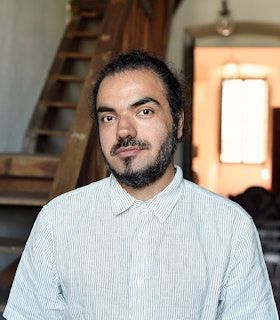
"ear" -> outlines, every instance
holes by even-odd
[[[177,135],[177,139],[179,140],[181,139],[183,135],[184,125],[184,110],[181,110],[178,123]]]

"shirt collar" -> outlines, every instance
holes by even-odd
[[[180,197],[182,192],[182,188],[183,174],[181,169],[179,166],[175,166],[176,170],[176,174],[170,184],[161,192],[155,196],[151,199],[145,202],[146,204],[153,213],[158,220],[162,223],[167,219],[177,202]],[[129,209],[137,200],[124,190],[112,174],[110,180],[111,204],[113,213],[117,215],[123,213]]]

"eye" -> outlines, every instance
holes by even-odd
[[[142,109],[138,114],[141,116],[148,116],[153,114],[153,111],[150,109]]]
[[[114,116],[110,115],[106,115],[102,117],[101,118],[101,122],[107,123],[112,121],[116,118]]]

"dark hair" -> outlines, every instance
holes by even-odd
[[[169,103],[174,124],[177,128],[179,119],[181,112],[185,110],[185,93],[182,87],[182,83],[179,80],[163,60],[154,56],[143,50],[133,50],[126,53],[121,54],[109,63],[104,69],[100,71],[92,91],[92,112],[98,129],[98,124],[96,108],[96,103],[98,91],[101,83],[107,76],[109,76],[126,71],[132,70],[147,69],[153,71],[161,80],[166,89],[167,99]]]

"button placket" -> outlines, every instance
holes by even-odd
[[[138,277],[137,282],[137,286],[140,288],[143,284],[144,281],[143,280],[141,277]]]
[[[134,216],[136,223],[135,233],[132,239],[131,264],[131,292],[130,296],[131,300],[131,310],[139,310],[144,303],[146,295],[149,264],[149,248],[147,243],[148,237],[147,228],[151,222],[151,218],[152,214],[149,209],[145,203],[141,203],[135,207]],[[131,319],[139,319],[140,314],[134,314]]]

